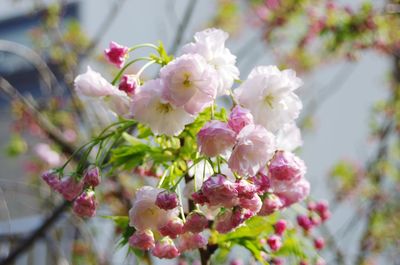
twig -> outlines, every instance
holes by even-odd
[[[62,202],[44,222],[29,236],[24,240],[24,242],[11,252],[11,254],[4,259],[0,261],[0,265],[7,265],[12,264],[16,260],[18,256],[28,250],[34,242],[38,239],[43,236],[48,229],[53,226],[53,225],[68,208],[71,203],[67,201]]]
[[[63,152],[70,155],[73,153],[76,148],[66,141],[63,135],[47,118],[43,116],[41,112],[34,106],[24,97],[19,93],[17,89],[12,86],[6,79],[0,76],[0,91],[3,91],[6,95],[12,99],[18,99],[23,105],[29,113],[35,120],[37,123],[47,135],[49,138],[61,146]]]
[[[176,33],[173,44],[170,50],[170,54],[175,54],[178,48],[182,41],[182,39],[186,30],[188,26],[194,10],[197,2],[197,0],[189,0],[189,4],[188,4],[183,18],[176,32]]]

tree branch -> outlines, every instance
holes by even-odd
[[[170,50],[170,54],[175,54],[178,48],[182,41],[182,39],[186,30],[188,26],[194,10],[197,2],[197,0],[189,0],[189,4],[188,4],[183,18],[176,32],[176,33],[173,44]]]

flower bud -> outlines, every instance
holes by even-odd
[[[60,181],[59,177],[56,172],[55,172],[51,170],[42,174],[42,178],[50,187],[52,189],[56,191],[58,191],[60,186]]]
[[[269,195],[264,199],[263,204],[260,211],[259,211],[258,215],[262,216],[266,216],[269,215],[282,208],[283,205],[280,199],[274,195]]]
[[[94,194],[93,190],[88,192],[84,192],[74,201],[73,208],[74,213],[81,217],[93,217],[96,213],[96,203]]]
[[[325,244],[325,242],[323,238],[321,237],[314,239],[314,247],[318,250],[320,250],[324,248]]]
[[[173,209],[177,207],[179,203],[178,198],[176,193],[170,192],[165,190],[159,193],[158,194],[155,203],[160,209],[169,210]]]
[[[156,242],[155,246],[152,250],[152,254],[157,257],[161,259],[165,258],[166,259],[172,259],[180,255],[180,253],[178,249],[176,247],[174,243],[171,239],[165,238],[160,241]]]
[[[128,94],[132,95],[134,94],[139,82],[138,81],[135,75],[123,75],[119,84],[119,90],[125,91]]]
[[[158,231],[164,236],[168,236],[173,239],[177,238],[176,237],[184,232],[184,227],[183,223],[181,219],[176,217],[170,220],[165,224],[158,228]]]
[[[88,169],[87,169],[84,175],[83,180],[84,184],[93,187],[95,187],[99,185],[101,180],[100,179],[99,167],[93,167]]]
[[[282,245],[281,239],[280,237],[276,235],[274,235],[270,236],[267,240],[267,243],[272,251],[276,251],[280,249]]]
[[[313,226],[312,222],[308,216],[304,215],[298,215],[297,217],[297,221],[298,225],[304,229],[305,231],[309,231]]]
[[[238,133],[242,130],[241,129],[250,124],[254,124],[254,120],[252,115],[249,110],[237,105],[232,110],[229,117],[228,123],[229,127],[237,133]]]
[[[186,232],[199,233],[201,232],[208,227],[208,220],[204,214],[200,213],[201,212],[194,211],[189,214],[184,225],[184,231]]]
[[[181,253],[185,251],[190,250],[196,249],[203,248],[207,245],[208,240],[205,237],[198,233],[185,233],[181,237],[180,236],[181,242],[179,246],[179,250]]]
[[[58,190],[66,200],[71,201],[75,199],[82,191],[83,187],[83,182],[79,180],[75,180],[75,179],[69,176],[62,178],[58,189]]]
[[[123,64],[124,65],[126,57],[128,56],[128,47],[122,46],[115,42],[111,42],[109,48],[104,50],[106,58],[109,62],[115,65],[119,68],[122,68]]]
[[[287,227],[287,224],[285,220],[281,219],[282,220],[279,220],[275,223],[274,228],[276,234],[281,236],[283,234]]]
[[[199,132],[197,136],[198,143],[201,153],[206,156],[210,157],[214,157],[224,153],[229,150],[234,146],[236,138],[236,134],[233,130],[229,128],[227,124],[217,120],[213,120],[204,125],[204,126]]]
[[[151,230],[147,229],[147,230],[140,231],[136,231],[129,239],[129,245],[134,248],[137,248],[143,250],[148,250],[152,249],[155,245],[154,238],[154,236]]]

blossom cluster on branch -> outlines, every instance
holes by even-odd
[[[66,172],[71,159],[60,167],[50,170],[42,176],[51,188],[73,203],[73,211],[80,217],[93,217],[96,212],[95,190],[100,186],[100,176],[107,177],[122,171],[139,173],[143,180],[135,192],[128,216],[110,216],[125,230],[124,241],[133,249],[151,252],[155,257],[171,259],[193,249],[207,249],[211,246],[227,247],[227,243],[243,245],[260,261],[276,260],[280,250],[285,248],[284,236],[292,237],[296,229],[292,227],[286,232],[288,224],[285,220],[276,218],[293,204],[303,201],[310,194],[310,183],[305,179],[306,168],[305,163],[293,153],[302,143],[300,132],[295,123],[303,105],[295,92],[303,83],[293,70],[281,70],[275,66],[256,66],[244,81],[239,79],[239,69],[235,66],[236,58],[224,44],[229,35],[220,29],[207,29],[194,35],[194,41],[183,46],[178,56],[174,58],[166,53],[163,45],[143,44],[129,48],[113,42],[105,52],[106,59],[118,68],[119,72],[111,82],[88,66],[87,72],[75,77],[75,90],[83,102],[89,100],[105,108],[116,121],[107,127],[97,136],[78,150],[81,160],[71,172]],[[140,77],[146,68],[155,64],[162,66],[157,75],[148,81]],[[129,60],[132,52],[140,48],[151,48],[157,53]],[[124,74],[129,65],[146,60],[142,68],[134,75]],[[300,215],[297,219],[301,228],[308,231],[303,223],[312,220]],[[258,234],[242,233],[242,229],[253,229],[260,229]],[[315,249],[323,248],[322,238],[315,242]],[[303,251],[299,251],[301,260],[307,256]],[[325,220],[330,216],[321,214],[321,219]],[[233,89],[235,82],[239,86]]]

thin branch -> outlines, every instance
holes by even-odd
[[[173,44],[170,50],[170,54],[175,54],[182,41],[182,39],[186,30],[188,26],[197,2],[197,0],[189,0],[189,2],[185,11],[184,17],[179,25],[178,29],[177,29]]]
[[[0,40],[0,51],[6,52],[14,54],[23,58],[33,65],[38,71],[43,81],[51,92],[54,86],[60,91],[62,91],[62,88],[59,83],[56,77],[45,61],[33,50],[27,47],[16,42],[5,40]]]
[[[0,261],[0,265],[8,265],[13,263],[19,256],[21,254],[28,250],[36,241],[36,240],[40,238],[45,234],[47,230],[53,226],[53,225],[69,207],[71,203],[67,201],[62,202],[44,222],[30,235],[25,239],[23,243],[18,246],[11,253],[11,254],[4,259]]]
[[[80,54],[80,58],[81,60],[87,57],[92,54],[92,52],[96,49],[102,38],[105,34],[110,28],[117,15],[123,6],[123,5],[126,0],[116,0],[111,8],[109,12],[99,27],[97,32],[93,38],[91,42],[85,50],[85,51]]]

